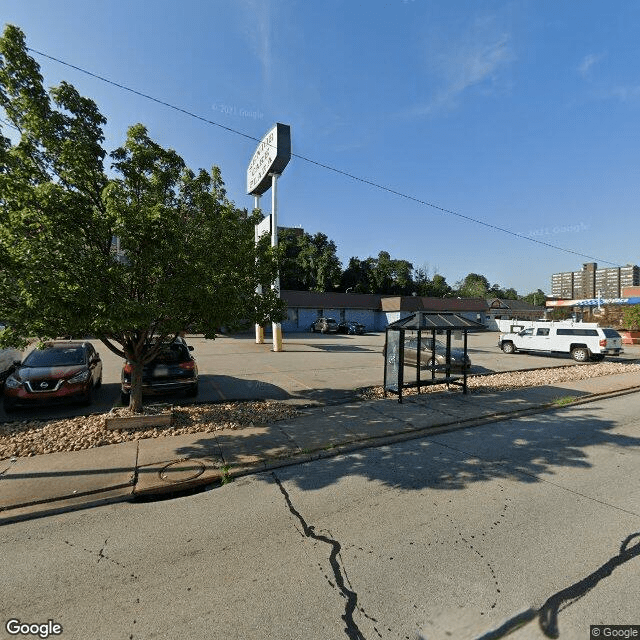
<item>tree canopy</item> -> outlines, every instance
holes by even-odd
[[[142,368],[155,355],[152,337],[171,340],[191,326],[212,338],[220,327],[283,319],[284,305],[267,286],[263,296],[256,295],[256,285],[272,282],[277,271],[277,257],[265,238],[255,247],[253,228],[260,215],[239,210],[228,200],[219,169],[191,171],[177,153],[154,142],[142,124],[131,126],[125,144],[108,155],[103,147],[105,119],[93,101],[80,95],[72,85],[65,83],[46,92],[38,65],[28,54],[23,33],[17,27],[7,26],[0,40],[0,105],[13,129],[6,137],[0,127],[0,290],[0,316],[9,328],[0,334],[0,344],[24,344],[27,339],[91,335],[101,339],[108,348],[131,361],[133,368],[132,408],[139,409]],[[111,176],[104,167],[106,157],[111,157]]]

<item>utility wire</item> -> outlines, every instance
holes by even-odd
[[[621,266],[616,263],[527,236],[435,204],[411,195],[390,188],[375,182],[365,179],[342,170],[298,154],[292,153],[291,156],[321,168],[325,169],[359,182],[439,211],[508,235],[557,250],[561,251],[594,261],[615,266]],[[250,140],[260,143],[260,139],[219,123],[177,106],[126,86],[50,55],[27,46],[29,51],[102,81],[176,111]]]

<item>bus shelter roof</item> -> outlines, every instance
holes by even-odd
[[[481,323],[468,319],[461,315],[451,312],[440,312],[436,313],[422,312],[418,312],[389,324],[387,329],[392,330],[397,330],[401,329],[412,330],[424,329],[429,330],[451,330],[458,331],[462,330],[471,331],[485,331],[486,327]]]

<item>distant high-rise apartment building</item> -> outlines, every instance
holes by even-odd
[[[552,275],[551,284],[552,296],[565,299],[580,299],[600,297],[605,298],[614,298],[621,297],[623,287],[640,286],[640,267],[630,264],[623,267],[604,268],[598,269],[596,263],[584,263],[581,271],[556,273]]]

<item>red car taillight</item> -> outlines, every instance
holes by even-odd
[[[195,366],[195,365],[194,361],[187,361],[189,362],[184,362],[179,364],[179,368],[186,370],[194,370]]]
[[[131,374],[133,370],[133,366],[129,363],[126,363],[123,368],[124,373],[127,374]]]
[[[607,340],[605,339],[600,339],[599,344],[600,347],[606,347],[607,345]]]

